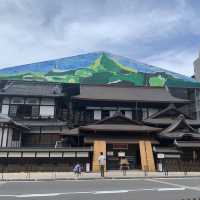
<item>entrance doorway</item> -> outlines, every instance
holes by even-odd
[[[110,170],[119,170],[120,168],[120,159],[123,157],[127,158],[129,162],[129,165],[130,169],[141,169],[140,155],[139,146],[138,144],[132,144],[120,143],[117,143],[113,144],[108,144],[106,145],[107,153],[107,169]]]

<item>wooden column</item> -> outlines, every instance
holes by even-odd
[[[103,152],[104,156],[106,156],[106,142],[103,140],[96,140],[94,141],[93,156],[93,172],[98,172],[100,171],[99,167],[99,163],[98,158],[99,157],[101,152]],[[106,166],[105,169],[106,171]]]
[[[153,171],[155,171],[155,166],[153,154],[151,142],[150,141],[146,141],[142,140],[144,141],[139,141],[140,154],[141,162],[142,170]]]

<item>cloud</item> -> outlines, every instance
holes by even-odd
[[[162,66],[162,68],[179,73],[192,76],[194,73],[193,65],[193,61],[196,59],[197,53],[192,50],[187,50],[183,51],[179,50],[172,50],[170,51],[164,52],[160,54],[151,56],[144,59],[144,62],[148,63],[155,66]]]
[[[198,10],[200,6],[196,1],[173,0],[165,1],[151,0],[147,1],[143,0],[79,0],[61,0],[57,1],[51,0],[0,0],[0,45],[3,50],[0,56],[0,67],[16,65],[69,56],[82,53],[102,50],[144,61],[152,62],[166,68],[171,69],[171,66],[175,66],[174,70],[181,73],[184,66],[190,66],[190,70],[187,70],[187,74],[191,76],[193,59],[197,55],[200,31],[196,27],[200,25]],[[175,57],[171,58],[172,53],[176,53]]]

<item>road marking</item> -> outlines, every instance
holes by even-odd
[[[98,191],[92,194],[112,194],[123,193],[127,193],[131,191],[129,190],[115,190],[111,191]]]
[[[127,190],[119,190],[101,191],[93,191],[79,192],[75,192],[57,193],[52,193],[34,194],[18,194],[14,195],[10,194],[6,195],[0,195],[0,197],[7,197],[24,198],[41,197],[57,196],[66,195],[86,194],[98,195],[105,194],[117,194],[122,193],[135,192],[152,191],[160,192],[165,191],[182,191],[186,189],[186,188],[181,187],[183,188],[177,187],[179,188],[150,188]]]
[[[180,188],[184,188],[197,191],[200,191],[200,188],[198,187],[193,187],[185,185],[173,183],[165,181],[161,181],[157,179],[145,179],[148,181],[157,182],[155,183],[160,183],[172,186],[175,186]]]
[[[183,188],[159,188],[158,191],[182,191],[186,189],[187,188],[181,187]]]

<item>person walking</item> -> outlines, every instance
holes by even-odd
[[[106,160],[105,155],[104,157],[103,152],[101,152],[99,158],[98,158],[100,169],[101,177],[104,177],[104,173]]]
[[[127,159],[128,158],[123,158],[125,157],[121,158],[120,163],[120,168],[122,171],[124,177],[126,174],[126,172],[129,168],[129,163]]]
[[[82,170],[81,165],[78,163],[77,163],[74,168],[73,170],[76,178],[78,179],[81,174]]]

